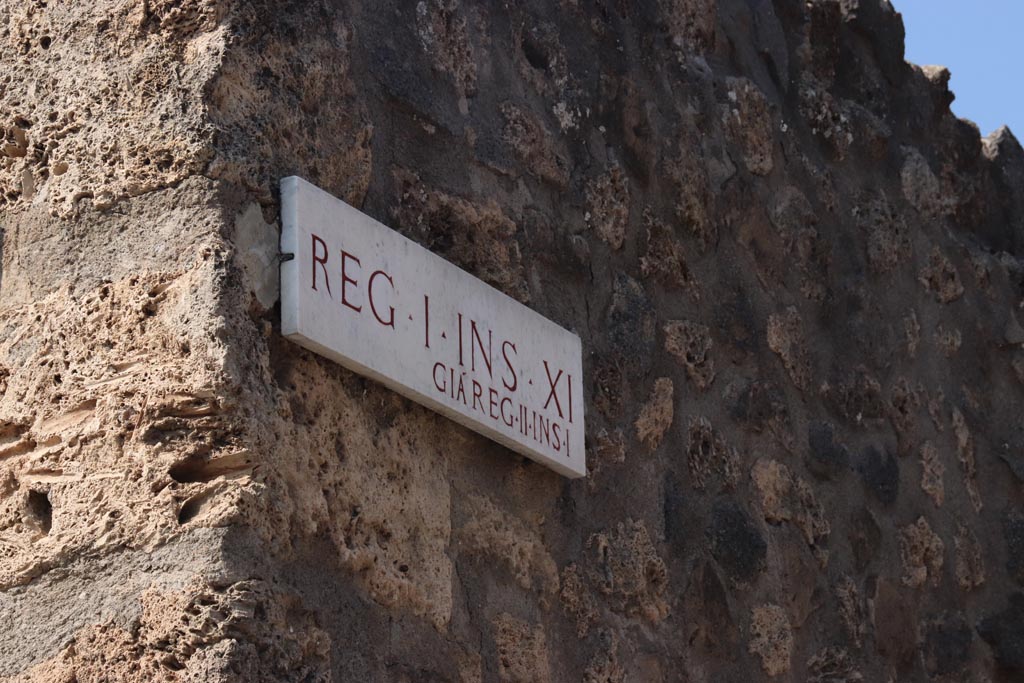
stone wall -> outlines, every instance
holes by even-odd
[[[1008,129],[987,137],[949,112],[948,71],[904,63],[902,20],[885,0],[562,0],[555,2],[296,0],[103,0],[87,3],[0,0],[0,228],[0,679],[15,681],[587,681],[1014,681],[1024,669],[1024,152]],[[584,343],[589,477],[571,482],[280,338],[277,299],[277,180],[293,173],[309,179],[580,335]]]

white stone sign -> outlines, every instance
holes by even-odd
[[[370,217],[296,176],[281,181],[282,215],[281,251],[295,256],[281,265],[282,332],[286,338],[372,379],[570,478],[585,476],[584,412],[581,341],[578,337]]]

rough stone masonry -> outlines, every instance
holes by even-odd
[[[1006,128],[988,137],[951,113],[947,70],[904,63],[902,19],[885,0],[374,0],[0,0],[0,679],[12,681],[706,682],[1021,681],[1024,664],[1024,150]],[[572,482],[280,338],[277,292],[278,179],[303,176],[581,336],[584,346],[589,477]]]

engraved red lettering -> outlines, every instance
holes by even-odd
[[[560,369],[553,381],[552,379],[548,363],[545,359],[543,363],[549,384],[550,389],[549,394],[543,408],[545,411],[552,399],[554,399],[559,416],[564,417],[557,393],[557,387],[564,371]]]
[[[356,280],[347,276],[346,271],[346,263],[349,259],[355,262],[355,264],[361,266],[361,262],[358,258],[344,250],[341,251],[342,259],[341,267],[342,283],[341,298],[344,305],[357,312],[361,312],[361,305],[357,306],[348,301],[346,294],[346,284],[359,285]]]
[[[518,382],[517,376],[514,368],[508,354],[508,348],[512,349],[513,354],[517,353],[516,345],[508,340],[502,343],[502,351],[505,362],[512,381],[511,386],[505,378],[501,379],[505,388],[510,392],[515,392],[517,388]]]
[[[460,401],[466,406],[466,396],[464,383],[464,379],[463,375],[460,375],[458,384],[458,388],[455,397],[456,400]],[[453,391],[454,389],[454,380],[453,382]],[[453,377],[454,375],[454,369],[453,372]]]
[[[463,317],[461,313],[458,313],[458,335],[459,357],[459,365],[464,367],[463,344],[463,325],[462,323]]]
[[[441,393],[445,393],[447,389],[445,378],[445,366],[440,361],[434,364],[433,373],[433,377],[435,386]],[[438,369],[441,368],[441,382],[438,381]]]
[[[572,380],[572,375],[568,373],[567,377],[568,389],[567,393],[568,397],[569,417],[569,422],[573,424],[573,403]]]
[[[476,322],[471,319],[471,369],[475,372],[475,364],[476,348],[479,348],[485,365],[488,371],[489,377],[493,377],[492,366],[492,352],[493,332],[488,329],[488,344],[485,351],[482,341]]]
[[[497,420],[499,416],[497,412],[498,404],[498,391],[492,388],[488,388],[489,400],[489,414],[492,419]]]
[[[389,318],[386,322],[378,313],[374,299],[374,280],[379,276],[383,276],[391,286],[394,291],[394,283],[392,278],[385,272],[381,270],[376,270],[370,277],[368,281],[368,298],[372,312],[377,321],[384,326],[395,328],[394,318],[395,316],[395,310],[393,306],[389,306]]]
[[[483,413],[484,409],[482,399],[482,387],[477,380],[472,380],[472,409],[476,409],[478,403],[479,401],[480,409]]]
[[[316,264],[319,263],[322,268],[328,293],[331,293],[328,273],[326,267],[326,263],[328,259],[328,250],[325,242],[315,234],[311,234],[312,239],[311,243],[313,265],[312,270],[312,289],[317,292],[317,281]],[[317,246],[318,242],[323,248],[323,254],[322,258],[317,258]]]
[[[506,406],[511,411],[512,402],[510,398],[506,397],[500,401],[500,412],[503,423],[508,427],[512,427],[514,423],[514,419],[511,412],[506,412]]]
[[[430,348],[429,341],[429,297],[424,294],[424,332],[425,348]]]

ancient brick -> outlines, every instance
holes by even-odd
[[[817,476],[828,479],[836,478],[848,470],[850,457],[848,451],[844,445],[836,441],[833,427],[830,423],[814,422],[808,426],[808,456],[806,460],[809,469]]]
[[[754,608],[751,616],[749,650],[760,657],[763,671],[770,676],[776,676],[785,673],[790,670],[793,645],[793,634],[784,610],[778,606],[770,604]]]
[[[997,662],[1006,669],[1018,672],[1024,671],[1024,593],[1012,593],[1005,602],[1006,607],[1002,610],[985,617],[979,624],[977,628],[979,635],[991,647]]]
[[[742,508],[737,503],[730,501],[719,501],[712,509],[710,523],[706,531],[712,554],[733,581],[744,583],[752,582],[765,568],[767,544],[758,528]]]
[[[666,432],[672,425],[674,413],[673,386],[671,379],[665,378],[659,378],[656,382],[648,401],[643,407],[635,423],[637,438],[651,449],[656,449],[661,442]]]

